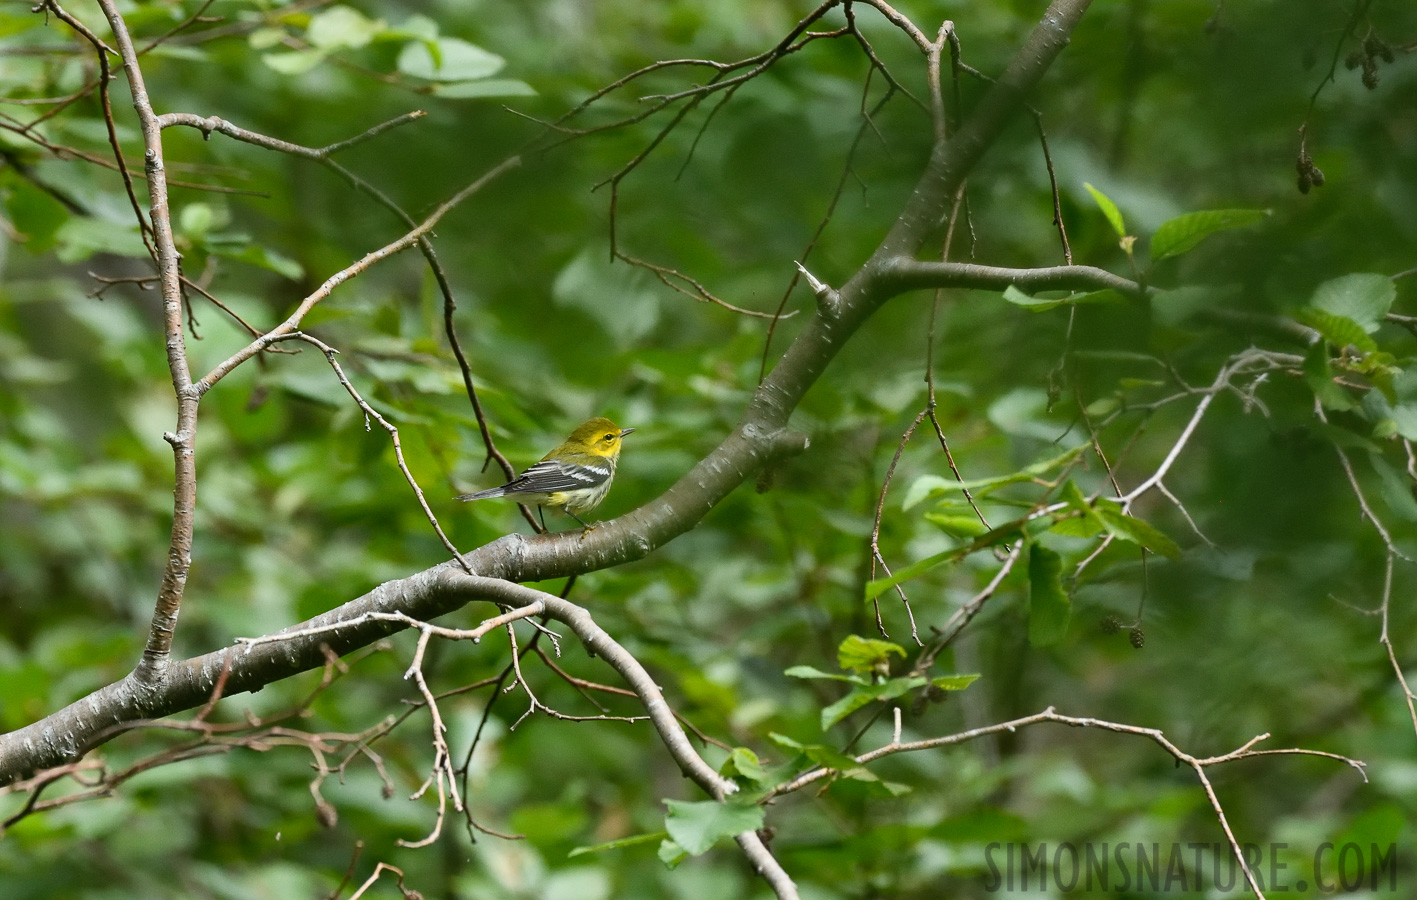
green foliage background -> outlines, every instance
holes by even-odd
[[[292,5],[216,0],[227,38],[171,41],[144,60],[157,111],[198,112],[310,147],[331,144],[415,107],[430,114],[339,156],[417,216],[522,146],[538,150],[438,226],[436,244],[459,296],[458,326],[500,448],[524,466],[590,414],[635,427],[603,519],[655,497],[731,430],[758,378],[766,324],[671,292],[648,273],[610,262],[606,179],[646,146],[658,120],[550,146],[539,126],[633,69],[667,57],[739,59],[774,45],[808,6],[739,2],[437,2]],[[1115,201],[1132,236],[1194,209],[1269,209],[1270,215],[1146,270],[1161,297],[1035,313],[986,292],[950,292],[940,306],[935,362],[940,418],[965,479],[1010,474],[1087,439],[1078,411],[1120,412],[1098,434],[1125,490],[1156,469],[1195,407],[1190,397],[1142,412],[1175,391],[1166,367],[1198,387],[1247,346],[1314,354],[1285,329],[1333,278],[1417,267],[1417,67],[1409,51],[1381,64],[1373,91],[1341,62],[1371,32],[1397,46],[1417,40],[1417,16],[1407,4],[1372,2],[1344,42],[1351,9],[1336,2],[1098,2],[1038,93],[1075,260],[1132,276],[1132,266],[1084,183]],[[1046,708],[1163,729],[1183,750],[1220,755],[1267,731],[1266,747],[1301,746],[1365,759],[1371,783],[1332,760],[1277,757],[1210,770],[1240,841],[1288,843],[1297,867],[1324,841],[1411,845],[1417,786],[1413,724],[1370,615],[1383,590],[1385,546],[1360,511],[1334,448],[1345,447],[1372,509],[1410,555],[1417,509],[1404,440],[1417,437],[1413,336],[1374,315],[1370,351],[1333,356],[1346,384],[1275,374],[1245,398],[1221,394],[1167,481],[1214,548],[1155,492],[1134,510],[1182,546],[1172,561],[1118,540],[1070,589],[1071,625],[1050,647],[1030,646],[1029,565],[1021,565],[934,671],[983,676],[935,703],[902,698],[908,737],[940,736]],[[406,800],[430,765],[426,718],[418,714],[378,745],[398,788],[388,800],[366,761],[324,789],[340,820],[323,828],[307,791],[310,758],[297,747],[245,750],[154,769],[105,798],[23,820],[0,840],[4,897],[323,897],[364,842],[358,878],[385,859],[428,897],[757,897],[766,893],[729,844],[666,869],[651,842],[570,857],[572,849],[665,829],[663,799],[698,801],[646,724],[519,719],[525,696],[498,698],[470,778],[476,820],[526,839],[470,838],[455,820],[434,848],[400,849],[432,828],[431,802]],[[170,529],[173,407],[155,293],[117,286],[94,298],[92,278],[148,272],[123,188],[113,171],[49,154],[7,127],[0,130],[0,211],[16,233],[0,243],[0,725],[20,727],[127,673],[141,651]],[[851,634],[879,638],[864,594],[874,502],[900,435],[923,405],[927,293],[892,300],[837,360],[794,417],[813,446],[774,472],[770,491],[738,490],[697,528],[640,562],[582,577],[570,595],[652,669],[675,708],[706,732],[779,766],[794,761],[790,744],[875,747],[890,739],[890,715],[874,702],[822,733],[821,714],[848,686],[784,675],[794,665],[837,673],[837,646]],[[195,559],[176,645],[184,657],[290,624],[447,557],[396,468],[387,436],[366,424],[315,352],[244,365],[202,404]],[[811,898],[983,896],[983,849],[990,841],[1224,841],[1194,776],[1145,739],[1042,726],[950,749],[900,755],[769,808],[773,850]],[[734,305],[772,312],[831,201],[858,127],[867,64],[855,43],[819,40],[740,89],[699,136],[701,108],[622,183],[618,206],[621,249],[690,274]],[[400,223],[320,166],[188,129],[165,133],[171,178],[260,192],[261,196],[173,189],[186,274],[216,265],[211,291],[253,323],[275,323],[326,276],[401,233]],[[441,328],[441,301],[421,258],[407,253],[342,287],[307,319],[308,330],[337,347],[358,388],[399,427],[409,461],[454,543],[467,550],[525,525],[508,506],[452,503],[451,495],[495,483]],[[899,95],[875,117],[808,268],[831,285],[850,277],[888,228],[930,151],[929,116]],[[955,238],[978,262],[1019,267],[1060,264],[1048,179],[1031,121],[1021,117],[970,178],[971,229]],[[92,56],[61,23],[13,6],[0,11],[0,93],[7,99],[63,96],[93,77]],[[916,478],[951,475],[926,427],[903,454],[886,503],[880,547],[896,569],[961,543],[935,521],[961,513],[936,499],[902,508]],[[355,662],[299,726],[358,732],[401,710],[412,640],[406,634]],[[928,32],[953,17],[970,66],[996,74],[1044,5],[916,3],[901,7]],[[1000,562],[986,551],[906,584],[924,637],[992,577]],[[407,53],[440,35],[504,57],[505,68],[456,81],[421,80]],[[427,669],[438,690],[496,675],[508,659],[504,640],[433,646]],[[919,54],[872,10],[857,10],[878,53],[915,96],[926,96]],[[240,328],[199,298],[193,369],[203,372],[245,342]],[[89,98],[42,127],[47,140],[107,155],[102,117]],[[1403,665],[1417,653],[1412,565],[1396,564],[1389,629]],[[611,122],[691,80],[659,73],[593,107],[582,124]],[[315,686],[316,673],[220,704],[223,722],[287,707]],[[1295,189],[1296,132],[1333,56],[1338,70],[1313,107],[1306,143],[1327,183],[1303,195]],[[192,3],[131,2],[124,13],[141,39],[162,34],[195,11]],[[445,701],[454,753],[465,752],[489,698],[485,689]],[[543,700],[569,714],[596,710],[535,661],[529,673]],[[99,751],[116,768],[177,739],[143,732]],[[1144,650],[1095,626],[1107,614],[1130,620],[1145,591]],[[999,522],[1042,495],[1028,483],[994,494],[984,510]],[[559,664],[579,676],[614,684],[614,674],[569,640]],[[1071,571],[1096,542],[1052,533],[1037,539]],[[123,79],[113,97],[129,163],[142,155]],[[890,639],[910,651],[909,622],[889,592],[881,604]],[[1107,488],[1096,457],[1070,474],[1087,494]],[[445,41],[465,74],[485,73],[486,59]],[[46,106],[0,104],[1,123],[26,122]],[[1392,312],[1413,311],[1411,278],[1397,280]],[[96,6],[76,0],[69,11],[106,34]],[[777,327],[769,360],[795,335],[801,316]],[[966,109],[984,88],[963,82]],[[812,306],[799,286],[787,309]],[[1315,389],[1332,425],[1316,422]]]

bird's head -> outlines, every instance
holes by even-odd
[[[587,451],[596,455],[612,459],[617,458],[621,450],[623,437],[633,432],[634,428],[622,429],[606,417],[597,417],[588,420],[576,428],[568,439],[567,443],[579,447],[584,447]]]

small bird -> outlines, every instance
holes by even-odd
[[[558,507],[586,528],[592,527],[577,515],[595,508],[606,496],[613,480],[624,437],[634,432],[633,428],[622,429],[605,417],[594,417],[579,425],[564,442],[508,483],[498,487],[462,495],[454,498],[465,501],[507,497],[538,505],[543,529],[545,507]]]

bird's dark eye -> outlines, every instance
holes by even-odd
[[[603,440],[607,441],[611,441],[617,436],[613,433],[607,433],[603,438]]]

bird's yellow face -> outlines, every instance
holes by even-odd
[[[598,417],[589,420],[578,427],[568,439],[567,444],[578,446],[583,446],[596,455],[612,459],[617,458],[621,450],[623,437],[633,432],[634,428],[622,429],[609,419],[602,417]]]

